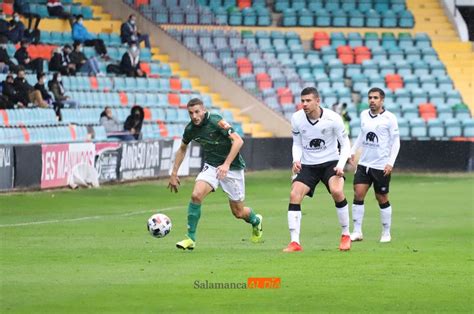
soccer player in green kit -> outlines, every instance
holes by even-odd
[[[235,217],[243,220],[252,225],[252,242],[259,242],[262,237],[262,216],[254,213],[252,209],[244,205],[245,191],[245,180],[244,173],[245,163],[239,151],[243,144],[243,140],[234,130],[220,115],[208,112],[199,98],[193,98],[187,103],[187,108],[191,121],[186,127],[183,136],[181,146],[177,151],[168,186],[171,191],[177,193],[180,182],[177,173],[186,153],[187,145],[193,140],[199,143],[204,151],[204,166],[196,179],[190,202],[188,206],[188,229],[187,238],[177,243],[176,248],[194,250],[196,240],[195,235],[201,212],[201,205],[206,196],[221,186],[224,192],[228,195],[230,208]]]

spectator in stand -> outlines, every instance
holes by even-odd
[[[140,69],[140,52],[138,46],[136,42],[132,42],[127,52],[123,54],[120,65],[121,72],[127,76],[136,77],[145,77],[146,73]]]
[[[144,112],[143,108],[137,105],[136,105],[132,107],[130,115],[127,118],[124,124],[124,128],[125,130],[130,132],[136,140],[140,139],[141,135],[141,129],[143,124],[144,116]]]
[[[27,50],[29,43],[26,39],[22,40],[20,48],[15,52],[14,56],[20,66],[22,66],[26,69],[29,69],[37,73],[43,72],[43,59],[41,58],[31,59]]]
[[[19,14],[15,12],[13,15],[12,19],[10,21],[10,26],[8,34],[8,39],[15,44],[22,41],[24,39],[25,27],[23,23],[21,22]]]
[[[31,14],[30,7],[30,2],[32,1],[26,0],[14,0],[14,4],[13,7],[14,11],[28,18],[28,31],[30,32],[33,30],[38,30],[38,27],[40,23],[41,19],[40,15],[32,13]],[[34,25],[34,29],[32,29],[33,20],[36,20]]]
[[[74,17],[69,13],[65,11],[63,6],[60,0],[48,0],[47,3],[47,8],[48,12],[51,17],[57,17],[63,19],[68,19],[71,26],[72,28],[74,21]]]
[[[96,38],[96,36],[89,33],[87,29],[83,24],[84,20],[82,15],[78,15],[76,21],[72,27],[72,37],[74,41],[78,41],[89,47],[94,47],[98,55],[102,57],[107,60],[110,59],[107,54],[107,50],[103,41],[103,40]]]
[[[15,74],[18,70],[18,66],[12,62],[8,54],[7,49],[7,39],[5,38],[0,38],[0,72],[2,73],[15,72]]]
[[[110,107],[106,106],[104,110],[100,116],[100,124],[104,126],[108,137],[117,138],[123,140],[133,140],[135,139],[130,133],[125,131],[123,125],[118,120],[118,119],[113,116],[112,110]]]
[[[39,30],[33,30],[31,31],[25,30],[25,27],[23,23],[20,19],[20,15],[15,12],[10,22],[9,34],[8,35],[9,40],[16,44],[16,43],[20,42],[25,39],[37,44],[40,38],[40,34]]]
[[[41,72],[39,73],[37,73],[37,78],[38,82],[36,83],[34,87],[36,91],[37,90],[40,91],[42,97],[45,102],[50,106],[52,106],[53,102],[53,98],[52,97],[48,92],[45,85],[46,75],[45,73]]]
[[[68,43],[62,48],[57,48],[54,53],[49,63],[49,71],[57,71],[64,75],[76,75],[76,65],[72,62],[71,58],[72,48]]]
[[[47,102],[45,102],[42,96],[40,91],[34,89],[27,81],[25,77],[25,70],[21,68],[18,72],[17,76],[14,81],[15,89],[20,102],[26,106],[29,103],[33,103],[34,106],[43,108],[47,108],[48,106]]]
[[[57,107],[64,108],[62,107],[71,108],[77,108],[78,105],[76,101],[70,99],[70,97],[65,94],[65,90],[63,85],[62,82],[61,74],[59,73],[54,73],[53,75],[53,79],[48,82],[48,87],[50,91],[51,91],[53,95],[55,100],[53,104]]]
[[[16,107],[19,108],[24,108],[27,104],[28,103],[23,104],[17,94],[17,92],[14,85],[14,79],[12,74],[8,74],[6,77],[5,81],[2,82],[2,91],[4,106],[5,107],[1,109],[12,109]]]
[[[99,65],[99,63],[95,57],[93,57],[88,59],[83,52],[83,47],[80,42],[76,41],[73,45],[74,50],[70,55],[71,62],[75,65],[77,71],[82,73],[86,73],[90,75],[101,75]]]
[[[136,18],[135,14],[131,14],[128,20],[121,25],[121,33],[120,35],[122,43],[126,43],[130,45],[131,45],[132,42],[136,42],[139,44],[144,41],[146,49],[151,47],[148,34],[140,34],[137,27],[136,22]]]
[[[6,16],[0,8],[0,40],[4,40],[6,42],[8,39],[9,34],[10,24],[6,19]]]

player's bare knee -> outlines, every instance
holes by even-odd
[[[194,191],[193,192],[191,196],[191,199],[193,203],[197,204],[201,204],[204,198],[204,194],[200,192]]]
[[[388,196],[388,194],[375,194],[376,199],[379,204],[384,204],[388,202],[389,201]]]
[[[344,193],[342,189],[341,190],[337,189],[338,190],[332,190],[331,193],[332,196],[335,201],[339,202],[345,199],[345,197]]]
[[[301,192],[295,189],[292,189],[290,193],[290,203],[297,204],[301,203],[301,201],[303,197]]]

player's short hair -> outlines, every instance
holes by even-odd
[[[385,94],[383,90],[382,89],[377,87],[375,87],[371,88],[368,92],[368,96],[371,93],[378,92],[382,100],[383,99],[385,98]]]
[[[314,87],[305,87],[301,92],[301,96],[304,96],[312,94],[313,95],[318,99],[320,97],[319,94],[318,90]]]
[[[197,98],[192,98],[187,104],[187,108],[192,107],[196,105],[202,105],[202,106],[204,105],[201,99]]]

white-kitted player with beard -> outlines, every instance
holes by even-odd
[[[342,230],[342,234],[339,249],[343,251],[350,250],[351,244],[349,229],[349,212],[346,198],[343,191],[344,181],[344,167],[350,155],[350,143],[341,117],[334,111],[320,107],[320,98],[317,89],[308,87],[301,91],[301,101],[303,109],[294,113],[291,120],[293,137],[293,145],[292,149],[293,163],[292,171],[295,175],[292,184],[288,213],[288,222],[291,239],[290,244],[282,251],[287,252],[301,251],[300,237],[301,211],[301,202],[306,195],[312,197],[317,184],[322,181],[334,199],[338,217]],[[338,148],[338,141],[340,145],[340,154]]]
[[[352,211],[354,226],[353,232],[351,236],[352,241],[363,241],[362,225],[364,214],[364,199],[372,183],[374,184],[374,192],[380,208],[382,227],[382,234],[380,240],[383,243],[392,241],[390,232],[391,224],[392,208],[388,199],[389,186],[392,170],[399,151],[400,145],[399,131],[396,116],[383,108],[385,94],[383,90],[379,88],[371,88],[368,93],[369,109],[365,110],[360,114],[361,126],[361,130],[357,139],[352,148],[351,155],[351,160],[354,161],[354,156],[358,148],[362,148],[362,153],[358,163],[354,179],[354,197]]]

